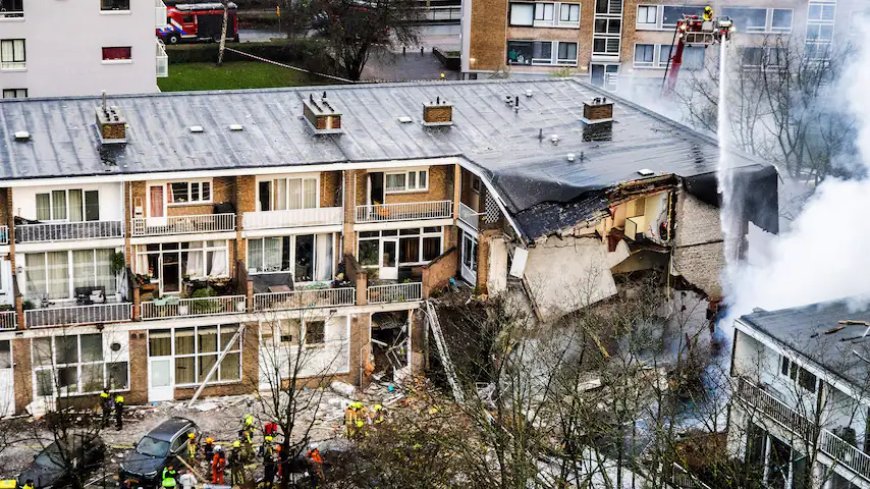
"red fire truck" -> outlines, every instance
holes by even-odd
[[[167,24],[156,30],[157,36],[167,44],[176,44],[180,42],[216,42],[220,40],[224,12],[222,3],[217,2],[209,3],[179,4],[167,8]],[[237,5],[231,2],[228,6],[227,39],[238,42],[239,38],[238,30]]]

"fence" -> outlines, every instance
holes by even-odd
[[[452,217],[452,201],[447,200],[443,201],[438,201],[407,203],[367,205],[356,206],[356,223],[392,221],[426,219],[448,218]]]
[[[244,213],[242,226],[246,229],[260,229],[305,226],[341,224],[343,208],[338,207],[283,210],[253,212]]]
[[[181,317],[203,316],[242,313],[246,313],[246,297],[242,295],[233,295],[229,296],[222,296],[195,298],[169,298],[162,300],[141,302],[141,319],[148,320]]]
[[[28,328],[51,326],[88,324],[130,321],[132,317],[132,305],[128,303],[111,303],[107,304],[50,308],[44,309],[34,309],[25,311],[25,323]]]
[[[179,216],[160,218],[136,218],[132,220],[132,236],[153,236],[195,233],[231,231],[235,230],[235,214],[231,213],[219,214]]]
[[[15,311],[2,311],[0,314],[0,330],[8,330],[17,328],[16,317]]]
[[[369,304],[379,304],[416,301],[421,300],[422,296],[422,283],[418,282],[407,283],[369,286],[367,290],[367,300]]]
[[[340,288],[299,290],[284,292],[259,293],[254,295],[254,311],[276,311],[338,306],[355,305],[355,289],[351,287]]]
[[[123,221],[83,221],[77,222],[43,223],[37,224],[15,225],[15,241],[21,243],[30,242],[47,242],[88,239],[118,238],[123,237]]]

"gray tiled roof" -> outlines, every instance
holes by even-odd
[[[110,103],[121,108],[129,124],[127,145],[100,153],[94,121],[94,107],[99,104],[99,97],[0,101],[0,180],[86,175],[259,167],[463,156],[487,173],[513,215],[536,206],[576,201],[590,192],[638,178],[637,170],[644,168],[685,177],[715,172],[719,151],[714,139],[622,100],[616,100],[612,141],[582,142],[580,117],[583,101],[607,94],[573,79],[526,81],[435,82],[213,92],[173,93],[132,96],[109,96]],[[343,135],[315,137],[302,118],[302,100],[323,90],[342,113]],[[454,104],[454,125],[449,128],[424,128],[420,123],[423,103],[440,97]],[[519,113],[504,103],[505,95],[520,96]],[[736,154],[737,166],[759,166],[758,162]],[[14,142],[15,131],[30,131],[30,142]],[[550,231],[546,226],[526,233],[532,237]],[[193,134],[187,129],[194,125],[204,126],[204,133]],[[229,124],[243,124],[242,132],[229,132]],[[411,116],[413,123],[399,123],[399,116]],[[548,141],[553,133],[561,138],[557,146]],[[566,159],[568,152],[579,156],[573,163]],[[543,143],[537,138],[541,130],[545,137]]]

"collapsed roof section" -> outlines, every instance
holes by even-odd
[[[0,180],[119,174],[137,174],[359,162],[395,161],[453,157],[487,177],[505,209],[513,217],[521,237],[528,242],[594,217],[607,210],[606,192],[619,184],[653,175],[675,175],[685,181],[687,190],[705,201],[718,201],[714,179],[720,152],[714,139],[621,99],[614,102],[605,137],[589,137],[583,103],[611,96],[589,85],[571,79],[525,81],[440,82],[326,87],[330,103],[342,108],[340,134],[314,135],[303,115],[305,103],[325,88],[308,88],[162,94],[110,97],[111,103],[126,115],[126,144],[101,149],[92,113],[98,97],[0,101]],[[732,156],[747,190],[745,211],[751,220],[768,231],[776,231],[776,183],[773,168],[742,154]],[[430,128],[420,120],[420,105],[436,98],[451,100],[451,128]],[[15,132],[28,131],[31,138],[17,142]]]

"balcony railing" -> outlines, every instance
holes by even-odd
[[[11,7],[7,9],[0,10],[0,19],[19,18],[24,17],[24,13],[23,9],[15,9]]]
[[[478,229],[479,221],[479,217],[478,213],[468,206],[464,204],[460,203],[459,212],[459,219],[463,222],[475,229]]]
[[[169,62],[165,47],[162,41],[158,40],[156,42],[156,78],[165,78],[169,76]]]
[[[4,61],[0,63],[0,70],[22,70],[26,69],[26,61]]]
[[[235,214],[231,213],[222,214],[177,216],[162,218],[133,218],[132,223],[132,236],[160,236],[165,235],[231,231],[235,230]]]
[[[89,305],[25,310],[25,323],[28,328],[32,328],[52,326],[68,326],[85,324],[106,323],[130,321],[132,317],[132,303],[110,303],[108,304]]]
[[[0,226],[0,245],[5,245],[9,243],[9,234],[8,227],[6,226]]]
[[[243,215],[243,229],[261,229],[295,227],[323,225],[336,225],[342,223],[342,207],[327,207],[323,208],[300,209],[248,212]]]
[[[164,27],[167,23],[167,8],[162,0],[155,0],[155,28],[159,28]]]
[[[349,306],[355,304],[355,289],[351,287],[339,288],[300,290],[284,292],[259,293],[254,295],[254,311],[270,311],[291,310],[339,306]]]
[[[85,221],[79,222],[45,223],[37,224],[15,225],[15,239],[17,243],[36,242],[45,242],[115,238],[123,237],[123,223],[119,221]]]
[[[2,311],[0,314],[0,330],[9,330],[17,328],[16,315],[15,311]]]
[[[417,282],[413,283],[406,283],[368,286],[367,291],[367,302],[370,304],[379,304],[420,301],[422,297],[422,283]]]
[[[444,201],[437,201],[410,203],[384,204],[372,205],[362,205],[356,207],[356,222],[361,223],[429,219],[448,218],[452,217],[452,201],[446,200]]]
[[[762,414],[781,425],[785,428],[809,440],[814,440],[818,433],[818,445],[821,451],[860,476],[870,481],[870,456],[826,429],[820,427],[792,409],[769,393],[764,391],[745,379],[741,378],[738,385],[738,397],[751,406],[755,407]]]
[[[234,295],[230,296],[223,296],[179,299],[172,297],[162,300],[141,302],[141,319],[148,320],[182,317],[206,316],[239,313],[246,313],[246,297],[242,295]]]

